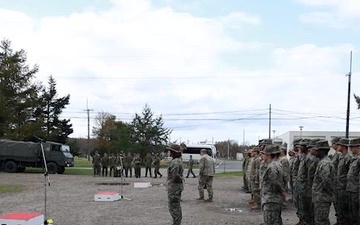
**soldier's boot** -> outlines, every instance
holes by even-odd
[[[205,200],[204,197],[200,197],[195,200],[197,200],[202,201],[200,200]]]
[[[247,202],[251,205],[255,203],[256,202],[252,199]]]

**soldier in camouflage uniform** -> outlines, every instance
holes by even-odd
[[[252,165],[254,162],[254,157],[252,157],[252,153],[253,149],[249,150],[250,157],[248,165],[246,169],[246,175],[249,189],[250,193],[252,193],[252,191],[253,187],[251,185],[251,181],[250,177]],[[248,201],[250,205],[254,203],[253,196],[252,194],[251,195],[251,199]]]
[[[173,221],[173,225],[180,225],[182,218],[182,211],[180,203],[181,199],[181,194],[184,189],[183,182],[184,178],[183,177],[183,163],[182,165],[180,146],[178,145],[172,145],[167,149],[169,152],[169,156],[173,158],[170,162],[168,169],[167,183],[168,199],[168,203],[169,211],[172,217]]]
[[[349,194],[346,190],[347,180],[347,176],[349,169],[351,161],[351,157],[348,152],[348,148],[349,140],[345,138],[341,138],[338,143],[338,150],[342,155],[340,156],[337,171],[335,182],[336,191],[335,194],[337,205],[338,210],[337,215],[337,224],[339,225],[346,224],[350,224],[349,203]]]
[[[267,145],[262,152],[262,156],[266,165],[267,165],[262,178],[261,189],[261,201],[264,219],[264,225],[282,225],[282,220],[281,216],[283,200],[285,198],[286,194],[283,181],[284,179],[284,174],[280,164],[276,159],[280,153],[279,146]]]
[[[146,178],[148,174],[148,170],[149,172],[150,177],[152,177],[152,173],[151,168],[153,160],[153,159],[150,153],[146,153],[148,154],[146,155],[144,160],[145,162],[145,176]]]
[[[295,152],[292,148],[289,152],[289,182],[290,188],[289,193],[291,193],[292,195],[293,189],[293,178],[292,180],[293,176],[292,173],[295,156]],[[290,202],[292,202],[292,199],[290,199]]]
[[[337,143],[340,141],[341,137],[333,137],[331,141],[331,147],[334,151],[334,154],[331,160],[333,162],[335,171],[335,182],[337,178],[337,173],[338,165],[340,157],[342,154],[338,151],[338,147]],[[334,203],[335,213],[336,217],[338,217],[338,211],[337,195],[335,190],[335,195],[333,205]],[[338,223],[335,224],[338,225]]]
[[[360,150],[360,138],[355,138],[357,139],[350,140],[349,145],[351,151],[353,155],[348,174],[347,175],[347,182],[346,190],[349,194],[350,212],[351,224],[355,225],[359,225],[360,223],[359,212],[359,187],[360,183],[359,182],[360,162],[359,158]]]
[[[289,186],[290,174],[290,165],[289,161],[287,157],[287,143],[285,143],[281,146],[280,151],[279,161],[281,165],[284,172],[285,178],[284,184],[285,188],[285,189],[288,193]]]
[[[245,151],[243,154],[243,158],[242,171],[244,172],[243,175],[243,181],[244,187],[243,185],[242,189],[244,192],[248,192],[249,190],[249,185],[247,181],[247,173],[246,175],[247,165],[248,167],[250,157],[248,153],[250,151],[246,150]]]
[[[104,155],[101,160],[102,168],[102,176],[104,176],[104,174],[107,178],[108,171],[109,161],[109,156],[108,158],[107,153],[104,153]]]
[[[109,175],[111,178],[114,174],[115,177],[116,163],[116,158],[114,154],[111,154],[110,158],[109,159]]]
[[[140,178],[141,176],[141,164],[142,160],[139,154],[135,154],[137,155],[133,158],[133,162],[132,162],[134,166],[135,174],[135,178]]]
[[[213,159],[207,154],[205,149],[200,149],[201,158],[199,161],[199,184],[198,188],[199,192],[199,198],[196,199],[199,200],[203,200],[207,201],[208,202],[212,202],[213,200],[213,189],[212,187],[213,179],[215,172],[215,163]],[[208,193],[208,199],[204,199],[204,189],[205,185]]]
[[[96,151],[93,157],[92,163],[93,163],[94,176],[100,176],[101,164],[101,157],[98,153],[97,151]]]
[[[125,176],[128,177],[128,174],[131,178],[132,176],[132,165],[133,157],[131,153],[132,152],[128,152],[124,159],[124,164]]]
[[[250,179],[251,183],[253,200],[253,204],[250,205],[252,210],[259,209],[260,209],[261,205],[260,190],[260,168],[261,158],[259,152],[259,148],[255,147],[252,151],[252,155],[253,161],[251,165],[250,174]]]
[[[302,139],[297,139],[293,141],[294,150],[296,155],[295,156],[292,167],[292,173],[291,171],[292,176],[293,188],[292,194],[293,192],[293,197],[292,195],[294,205],[296,209],[296,214],[299,219],[299,222],[295,225],[302,225],[303,223],[301,210],[299,206],[299,195],[298,190],[296,186],[297,178],[298,173],[301,160],[300,146],[299,144]]]
[[[160,162],[161,160],[159,154],[156,154],[154,160],[153,164],[154,166],[154,178],[157,178],[157,175],[161,176],[160,177],[161,179],[162,175],[159,170],[160,168]]]
[[[193,171],[194,160],[192,159],[192,155],[190,155],[190,158],[188,164],[188,170],[186,178],[188,178],[190,174],[190,172],[193,176],[194,179],[196,176]]]
[[[330,147],[327,140],[317,142],[314,148],[316,152],[316,157],[320,160],[318,164],[315,172],[314,179],[312,187],[312,201],[314,205],[314,225],[330,225],[329,217],[330,207],[333,200],[334,186],[334,168],[333,164],[327,156],[330,149]]]

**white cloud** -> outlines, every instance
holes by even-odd
[[[320,10],[316,9],[312,12],[300,15],[300,21],[307,23],[324,24],[336,28],[352,28],[359,29],[360,21],[360,1],[356,0],[299,0],[299,2],[307,6],[321,8]]]
[[[175,12],[171,7],[157,8],[151,5],[149,1],[113,1],[113,7],[102,12],[84,11],[61,17],[44,17],[37,20],[19,12],[7,11],[7,16],[2,18],[0,29],[17,47],[27,49],[30,64],[38,63],[40,67],[38,78],[44,81],[51,74],[56,78],[60,95],[71,94],[71,104],[63,115],[71,117],[75,130],[74,136],[86,137],[87,133],[86,115],[84,110],[89,99],[89,108],[94,110],[92,118],[97,111],[106,111],[114,114],[120,118],[131,118],[134,112],[139,112],[147,102],[157,114],[163,113],[167,126],[175,127],[172,138],[194,141],[215,138],[216,141],[227,139],[242,139],[242,130],[246,129],[248,139],[254,144],[259,136],[266,134],[268,121],[264,120],[244,120],[244,118],[266,118],[268,105],[273,104],[273,109],[299,110],[298,106],[302,105],[305,112],[314,111],[325,113],[336,111],[328,102],[329,95],[341,108],[347,93],[338,87],[346,84],[346,77],[333,71],[342,71],[342,59],[352,45],[341,45],[321,47],[311,44],[275,49],[269,57],[270,67],[253,70],[236,65],[230,66],[223,54],[245,55],[250,51],[256,51],[262,54],[262,44],[255,41],[250,43],[231,37],[227,31],[230,27],[245,36],[250,34],[246,26],[261,25],[261,17],[243,12],[236,12],[221,17],[211,18],[196,17],[188,13]],[[280,134],[296,126],[297,121],[274,121],[274,129]],[[225,112],[223,111],[239,111],[234,113],[216,114],[206,114],[199,117],[193,115],[170,116],[171,113]],[[198,118],[235,120],[226,122],[215,120],[203,121],[173,120],[178,119]],[[317,124],[317,129],[333,129],[333,124]],[[18,26],[25,28],[20,30],[7,25],[20,20]],[[330,80],[323,81],[330,74]]]

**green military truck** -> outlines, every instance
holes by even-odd
[[[63,174],[65,170],[65,167],[74,167],[74,160],[73,156],[70,152],[70,148],[68,145],[52,142],[46,142],[42,143],[15,141],[10,140],[0,139],[0,168],[6,171],[11,173],[18,172],[24,172],[27,166],[28,167],[44,168],[44,162],[41,145],[43,145],[44,152],[48,170],[48,173],[55,174],[53,173]]]

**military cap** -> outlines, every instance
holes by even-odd
[[[295,153],[295,152],[292,148],[291,150],[290,148],[289,153]]]
[[[293,141],[293,146],[295,146],[299,144],[302,139],[300,138],[296,139]]]
[[[182,147],[186,150],[187,148],[186,144],[183,142],[179,145]]]
[[[287,150],[287,143],[285,141],[281,146],[281,150]]]
[[[263,139],[263,142],[262,140],[261,145],[272,145],[273,143],[272,144],[272,139]]]
[[[167,147],[166,148],[166,149],[177,153],[181,153],[180,146],[181,145],[173,144]]]
[[[360,138],[356,138],[351,140],[350,141],[348,146],[350,147],[359,146],[360,146]]]
[[[298,144],[298,145],[303,146],[307,146],[309,144],[310,140],[311,139],[301,139],[301,140]]]
[[[264,154],[275,154],[280,153],[280,151],[278,146],[271,145],[267,145],[262,152]]]
[[[327,140],[321,140],[317,142],[313,148],[316,150],[330,150],[330,148],[329,144]]]
[[[322,139],[311,139],[308,144],[307,147],[313,147],[311,148],[315,147],[317,142],[321,140]]]
[[[350,145],[349,144],[349,139],[345,138],[341,138],[336,144],[346,146]]]
[[[335,137],[333,138],[332,138],[331,142],[332,144],[336,144],[340,141],[341,137]]]

